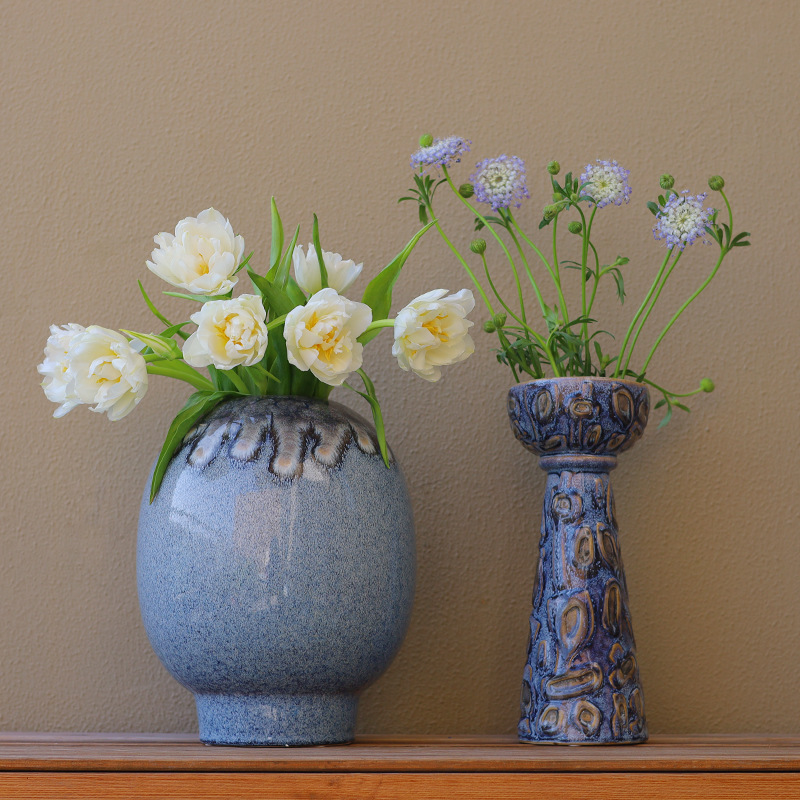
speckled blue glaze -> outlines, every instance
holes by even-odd
[[[646,385],[613,379],[576,377],[539,380],[513,387],[509,393],[509,414],[515,435],[525,447],[540,455],[540,466],[548,472],[542,516],[538,573],[530,622],[531,634],[523,680],[518,736],[523,742],[558,744],[621,744],[647,741],[647,728],[613,497],[609,473],[616,465],[617,454],[631,447],[641,437],[649,415],[649,395]]]
[[[405,481],[396,461],[387,469],[378,453],[374,427],[341,405],[294,397],[237,398],[221,404],[187,437],[171,463],[153,505],[145,491],[140,511],[137,568],[141,614],[153,648],[169,672],[196,696],[201,741],[220,744],[297,745],[352,741],[359,692],[386,670],[404,636],[412,606],[415,572],[413,519]]]

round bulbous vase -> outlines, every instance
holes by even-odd
[[[612,490],[609,473],[616,465],[618,454],[630,448],[641,437],[649,415],[649,394],[646,386],[632,381],[593,377],[570,377],[538,380],[515,386],[509,391],[509,415],[516,438],[527,448],[538,455],[541,468],[547,472],[539,545],[539,562],[530,623],[530,641],[523,677],[519,739],[524,742],[566,744],[621,744],[647,741],[647,728]]]
[[[410,616],[416,575],[413,518],[404,477],[393,457],[388,469],[382,460],[373,426],[342,405],[298,397],[245,397],[222,402],[185,439],[171,461],[153,504],[149,503],[149,482],[140,507],[137,570],[141,614],[150,642],[166,669],[195,696],[201,741],[214,744],[265,745],[305,745],[352,741],[359,693],[387,668],[402,641]]]

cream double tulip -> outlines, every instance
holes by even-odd
[[[71,362],[70,357],[70,349],[72,342],[77,335],[85,330],[84,326],[72,323],[59,327],[51,324],[50,334],[45,347],[45,359],[37,368],[38,372],[44,376],[41,384],[47,399],[60,405],[52,415],[59,419],[81,402],[72,389],[69,368]]]
[[[71,324],[60,329],[53,325],[45,352],[46,358],[38,370],[46,376],[42,385],[48,399],[61,404],[53,416],[61,417],[78,404],[95,404],[91,411],[107,413],[109,420],[116,421],[127,415],[143,399],[148,387],[147,363],[122,334],[96,325],[83,329],[80,325]]]
[[[474,352],[474,343],[467,331],[474,324],[465,317],[474,308],[475,302],[471,291],[465,289],[446,297],[448,290],[438,289],[419,296],[397,314],[394,326],[394,342],[392,352],[397,358],[401,368],[407,371],[411,370],[421,377],[431,382],[438,381],[441,376],[440,366],[455,364],[465,359]]]
[[[228,370],[238,366],[252,366],[262,359],[267,348],[268,334],[266,323],[266,311],[260,298],[256,295],[242,295],[235,299],[206,302],[190,319],[198,326],[197,330],[188,338],[183,347],[184,360],[193,367],[204,367],[210,365],[223,370]]]
[[[302,246],[296,246],[293,253],[293,268],[298,285],[308,294],[313,295],[322,288],[319,261],[314,245],[309,243],[307,254],[304,254]],[[344,293],[353,283],[362,271],[363,264],[357,264],[352,260],[344,260],[340,254],[322,250],[323,262],[327,271],[328,286],[340,294]]]
[[[305,306],[298,306],[287,314],[284,326],[284,335],[287,345],[288,361],[302,371],[309,371],[323,383],[333,386],[339,386],[346,380],[349,374],[361,367],[363,345],[356,340],[365,331],[372,321],[372,311],[369,306],[340,296],[333,288],[325,288],[312,295]]]
[[[235,235],[229,221],[216,209],[210,208],[199,214],[197,218],[188,217],[180,221],[176,227],[174,235],[163,232],[153,238],[158,247],[153,251],[147,265],[151,271],[172,285],[189,293],[203,295],[219,295],[231,291],[238,279],[233,275],[243,259],[244,245],[243,237]]]

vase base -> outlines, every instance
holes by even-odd
[[[353,741],[358,697],[352,694],[244,695],[231,694],[227,695],[196,695],[200,740],[205,744],[255,746],[294,746],[349,743]]]
[[[576,746],[580,747],[589,746],[599,746],[634,745],[646,743],[649,740],[647,736],[636,739],[614,740],[589,740],[579,741],[557,740],[548,739],[546,740],[539,740],[518,736],[518,741],[524,744],[554,746]]]

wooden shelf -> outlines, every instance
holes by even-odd
[[[669,800],[800,800],[800,736],[660,736],[643,745],[563,747],[522,745],[511,737],[435,737],[363,736],[353,745],[291,748],[214,747],[202,745],[192,735],[123,734],[66,734],[0,733],[0,799],[13,800],[112,798],[116,800],[177,799],[196,800],[294,800],[307,797],[331,800],[535,800],[637,799],[662,798]]]

